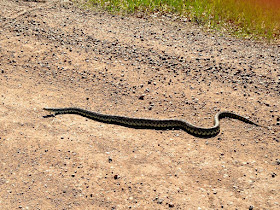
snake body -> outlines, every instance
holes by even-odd
[[[246,123],[255,125],[260,127],[260,125],[240,115],[231,112],[225,111],[217,113],[214,118],[214,126],[208,128],[195,126],[188,122],[184,120],[178,119],[156,119],[136,118],[132,118],[124,116],[111,115],[107,114],[103,114],[86,110],[79,108],[73,107],[68,108],[44,108],[44,110],[51,112],[53,116],[61,114],[73,114],[80,115],[84,117],[98,121],[112,124],[116,124],[130,127],[139,128],[167,129],[172,128],[185,130],[187,132],[195,136],[203,137],[216,136],[220,131],[220,119],[228,117],[228,118],[232,118],[237,119]]]

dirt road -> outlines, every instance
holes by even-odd
[[[172,17],[151,17],[143,18],[114,16],[104,12],[80,10],[69,1],[41,1],[1,0],[0,5],[0,98],[0,209],[165,209],[169,208],[180,209],[280,209],[280,158],[279,154],[280,94],[280,46],[252,42],[209,33],[186,21],[172,21]],[[46,113],[43,107],[67,107],[73,106],[104,113],[135,117],[158,118],[181,118],[200,126],[212,126],[213,116],[220,110],[234,111],[270,128],[266,129],[231,119],[223,119],[221,123],[221,133],[215,137],[206,139],[198,138],[180,130],[166,131],[128,128],[116,125],[105,124],[74,115],[60,115],[54,118],[43,118]]]

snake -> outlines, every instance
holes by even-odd
[[[246,123],[251,124],[257,126],[264,127],[252,121],[247,118],[235,113],[227,111],[218,112],[214,118],[214,126],[208,128],[206,127],[199,127],[192,124],[184,120],[180,119],[156,119],[136,118],[114,115],[104,114],[83,109],[75,107],[71,107],[67,108],[44,108],[42,109],[53,113],[48,116],[54,116],[62,114],[73,114],[78,115],[97,121],[112,124],[122,125],[128,127],[139,128],[162,129],[160,130],[169,129],[181,129],[194,136],[203,137],[209,137],[218,135],[220,132],[220,119],[225,118],[230,118],[237,119]]]

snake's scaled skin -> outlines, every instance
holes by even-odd
[[[130,127],[139,128],[169,129],[168,128],[182,129],[191,134],[195,136],[203,137],[216,136],[220,131],[220,124],[219,120],[226,117],[231,118],[237,119],[246,123],[255,125],[262,126],[244,117],[234,113],[225,111],[217,113],[214,118],[214,126],[209,128],[199,127],[191,124],[184,120],[178,119],[155,119],[137,118],[133,118],[122,116],[103,114],[95,112],[89,111],[79,108],[73,107],[68,108],[44,108],[44,110],[51,112],[53,116],[61,114],[74,114],[89,118],[98,121],[112,124],[116,124]]]

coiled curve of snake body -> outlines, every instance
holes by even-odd
[[[73,114],[80,115],[84,117],[98,121],[112,124],[116,124],[130,127],[139,128],[167,129],[171,128],[180,129],[184,130],[190,134],[197,136],[203,137],[216,136],[220,131],[220,119],[228,117],[228,118],[232,118],[237,119],[246,123],[255,125],[262,126],[244,117],[234,113],[225,111],[217,113],[214,118],[214,126],[208,128],[195,126],[188,122],[184,120],[178,119],[155,119],[137,118],[133,118],[122,116],[102,114],[100,113],[89,111],[79,108],[73,107],[68,108],[44,108],[44,110],[51,112],[53,116],[61,114]]]

